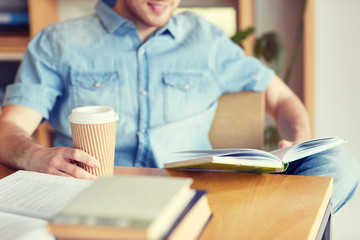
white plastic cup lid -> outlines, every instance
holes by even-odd
[[[83,107],[80,107],[73,109],[71,114],[69,115],[68,120],[70,123],[81,124],[101,124],[106,123],[113,122],[118,120],[118,116],[115,112],[111,107],[103,106],[87,106]]]

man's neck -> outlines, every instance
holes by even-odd
[[[154,26],[149,26],[139,21],[134,20],[132,16],[128,15],[125,15],[122,10],[123,7],[125,7],[121,5],[122,1],[117,1],[114,7],[113,8],[114,11],[121,16],[130,20],[134,21],[137,31],[142,42],[144,42],[159,28]]]
[[[153,27],[143,26],[143,24],[135,23],[136,28],[142,42],[144,42],[158,29],[157,27]]]

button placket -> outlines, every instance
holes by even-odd
[[[146,161],[148,153],[149,139],[147,130],[149,123],[149,100],[147,96],[148,94],[148,74],[147,51],[143,46],[138,49],[137,53],[138,61],[138,69],[139,97],[139,129],[137,134],[139,142],[138,150],[136,158],[135,166],[141,166],[141,163]]]

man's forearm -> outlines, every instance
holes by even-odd
[[[280,135],[286,140],[290,143],[280,145],[283,147],[289,144],[293,144],[307,140],[311,138],[311,131],[309,118],[305,108],[301,101],[295,94],[279,77],[275,75],[269,85],[266,91],[265,97],[266,101],[266,109],[269,114],[276,120],[278,131],[279,129]]]
[[[296,143],[301,142],[307,140],[311,138],[311,130],[309,118],[305,108],[299,99],[295,96],[289,96],[281,101],[275,114],[274,117],[277,123],[277,126],[281,136],[285,139]]]
[[[26,169],[26,164],[30,159],[32,155],[31,153],[42,147],[35,142],[29,134],[20,128],[16,124],[9,122],[0,122],[0,127],[1,131],[0,138],[0,161],[5,164],[16,169]]]

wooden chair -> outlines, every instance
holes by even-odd
[[[209,136],[212,144],[214,148],[250,148],[263,149],[264,143],[264,116],[265,112],[264,101],[264,94],[256,92],[242,92],[240,93],[228,93],[220,97],[216,114]],[[35,138],[42,146],[51,147],[53,142],[54,132],[50,125],[46,122],[38,128],[35,134]]]
[[[55,132],[52,126],[47,122],[43,122],[38,128],[35,132],[34,135],[35,140],[41,145],[45,147],[52,147],[53,145],[53,141],[55,136]]]
[[[263,149],[264,145],[264,127],[265,107],[264,92],[241,92],[239,93],[231,93],[225,94],[220,97],[214,121],[209,135],[213,148],[248,148]]]

